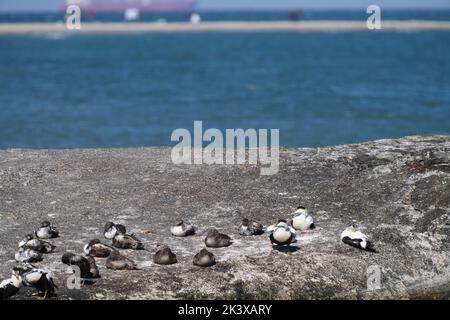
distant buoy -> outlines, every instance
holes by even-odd
[[[201,22],[201,18],[199,14],[197,13],[193,13],[192,15],[191,13],[190,19],[190,23],[195,24],[199,24]]]

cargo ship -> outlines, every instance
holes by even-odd
[[[102,12],[124,12],[130,9],[134,9],[143,12],[190,12],[195,10],[196,5],[196,1],[184,0],[67,0],[65,7],[66,8],[70,5],[77,5],[79,8],[88,12],[93,12],[97,13]]]

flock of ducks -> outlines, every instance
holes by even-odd
[[[22,264],[13,268],[11,277],[0,283],[0,299],[7,299],[18,293],[22,286],[31,286],[37,290],[36,298],[44,299],[55,295],[56,286],[53,279],[53,273],[45,268],[39,268],[31,264],[43,260],[45,254],[54,253],[55,246],[46,240],[58,237],[60,232],[49,221],[44,221],[34,233],[26,235],[24,239],[19,242],[19,248],[14,260]],[[83,255],[67,252],[62,255],[61,262],[69,266],[76,266],[83,284],[87,284],[100,277],[95,258],[104,258],[106,268],[114,270],[139,270],[138,265],[132,260],[121,253],[118,249],[146,250],[142,242],[133,234],[128,234],[125,225],[109,222],[104,225],[104,237],[111,241],[111,245],[103,243],[98,239],[93,239],[83,247]],[[296,242],[297,232],[305,232],[315,228],[314,220],[305,207],[299,206],[289,221],[280,219],[277,223],[265,228],[262,224],[244,218],[237,232],[242,236],[254,236],[268,233],[272,246],[271,254],[276,250],[282,251],[282,248],[291,248],[291,244]],[[356,229],[354,224],[344,230],[341,235],[342,242],[356,248],[372,252],[377,252],[366,235]],[[228,247],[233,243],[231,238],[215,229],[209,229],[204,240],[206,247],[213,248]],[[158,244],[156,252],[153,257],[153,262],[162,265],[168,265],[177,263],[177,258],[168,246]],[[193,258],[193,264],[200,267],[210,267],[216,263],[214,254],[203,247]],[[172,235],[178,237],[190,236],[196,234],[196,228],[192,225],[181,221],[169,229]]]

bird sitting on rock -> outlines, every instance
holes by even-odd
[[[50,243],[34,237],[32,234],[27,234],[24,239],[19,242],[19,248],[30,249],[37,251],[41,253],[49,253],[53,252],[56,247]]]
[[[83,281],[89,279],[99,278],[100,276],[98,268],[93,257],[86,258],[80,255],[77,255],[71,252],[67,252],[62,255],[61,261],[65,264],[69,266],[74,266],[78,267],[80,272],[79,275]]]
[[[111,240],[118,234],[124,234],[126,233],[126,229],[124,225],[120,224],[116,224],[112,222],[107,222],[104,227],[104,234],[105,238]]]
[[[99,239],[94,239],[89,242],[89,243],[85,245],[83,249],[84,253],[88,256],[101,258],[105,258],[109,256],[111,252],[114,248],[108,245],[101,243]]]
[[[373,247],[373,243],[369,241],[367,236],[361,232],[356,230],[356,226],[357,225],[353,224],[348,227],[342,232],[341,237],[342,242],[351,246],[359,249],[376,253],[379,252]]]
[[[14,271],[12,276],[11,277],[11,278],[5,280],[0,283],[0,300],[6,300],[18,293],[22,285],[22,278],[19,273],[18,271]]]
[[[155,254],[153,259],[154,263],[162,265],[169,265],[177,263],[177,259],[176,256],[171,250],[168,246],[162,245],[163,246],[159,245],[158,250]]]
[[[209,229],[207,233],[205,240],[205,243],[207,247],[217,248],[230,246],[232,244],[232,240],[231,239],[228,235],[220,233],[217,229]]]
[[[239,228],[239,234],[243,236],[247,236],[260,235],[264,233],[263,226],[263,225],[254,221],[252,221],[248,220],[250,219],[244,218]]]
[[[299,206],[295,212],[291,222],[293,228],[300,231],[305,231],[316,228],[315,227],[315,226],[313,218],[308,212],[305,207],[301,206]]]
[[[36,237],[42,239],[46,239],[55,238],[59,236],[59,232],[57,228],[56,227],[51,225],[52,224],[48,221],[43,221],[40,226],[35,232]]]
[[[271,232],[269,237],[272,245],[272,249],[275,245],[278,249],[279,246],[289,246],[293,243],[296,242],[296,233],[294,229],[287,224],[286,220],[281,219],[273,230],[271,228]]]
[[[112,243],[114,247],[122,249],[124,249],[145,250],[143,243],[133,234],[116,234],[112,240]]]
[[[43,254],[40,252],[30,248],[26,248],[20,247],[18,251],[16,252],[15,256],[15,260],[18,262],[27,263],[31,263],[38,262],[43,260]]]
[[[117,248],[124,249],[145,250],[145,249],[141,241],[133,234],[127,234],[125,226],[111,222],[105,223],[104,234],[105,238],[112,239],[112,245]]]
[[[197,266],[203,267],[207,267],[212,266],[216,263],[215,259],[214,254],[205,249],[201,249],[194,257],[193,260],[193,264]]]
[[[196,234],[195,233],[195,227],[192,225],[183,221],[178,222],[175,226],[171,227],[170,232],[171,230],[172,235],[176,236],[181,237],[192,235]]]
[[[107,259],[106,258],[105,264],[108,269],[119,270],[139,270],[135,262],[121,254],[116,250],[113,250]]]
[[[22,278],[24,285],[33,287],[38,290],[38,295],[43,295],[42,300],[47,298],[55,295],[55,290],[57,287],[54,283],[53,277],[53,273],[49,270],[45,269],[36,268],[32,266],[28,266],[24,267],[16,267],[12,270],[19,272],[18,273]]]

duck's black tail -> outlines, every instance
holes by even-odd
[[[379,253],[379,251],[375,249],[372,243],[370,241],[369,243],[368,241],[367,246],[365,250],[373,253]]]

